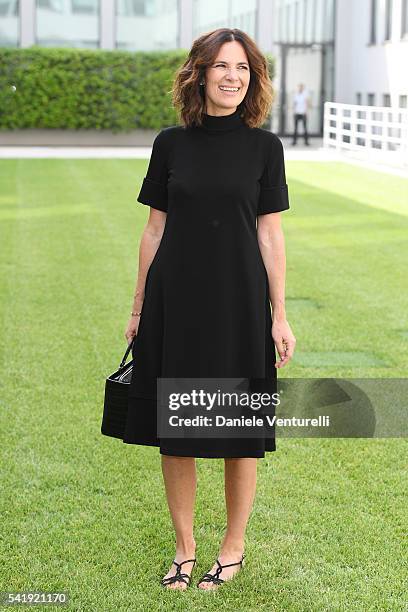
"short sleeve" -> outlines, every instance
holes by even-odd
[[[257,215],[260,215],[274,212],[278,212],[289,209],[289,202],[288,187],[286,180],[283,145],[279,138],[274,134],[272,140],[264,170],[260,180],[260,191],[257,210]]]
[[[167,145],[163,129],[155,138],[153,143],[151,155],[146,175],[144,179],[138,196],[137,201],[162,211],[167,212],[167,202],[168,160]]]

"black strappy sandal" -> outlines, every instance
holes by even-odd
[[[223,565],[222,566],[217,558],[216,562],[218,566],[214,574],[206,573],[197,584],[197,586],[204,582],[211,582],[218,585],[227,582],[219,577],[223,569],[223,568],[232,566],[239,565],[243,566],[243,561],[246,554],[243,554],[241,559],[239,562]],[[227,580],[232,580],[232,577],[229,579]]]
[[[161,579],[161,585],[165,587],[168,585],[178,581],[183,582],[189,586],[191,581],[191,576],[197,559],[190,559],[182,562],[178,564],[174,559],[173,563],[177,566],[176,574],[172,576],[165,578]],[[185,573],[181,573],[181,566],[185,563],[189,562],[193,562],[193,564],[190,575]]]

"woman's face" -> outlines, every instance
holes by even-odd
[[[245,96],[249,85],[250,77],[250,71],[248,59],[242,45],[237,41],[231,41],[223,44],[220,48],[214,62],[205,70],[205,87],[204,85],[206,107],[205,112],[211,115],[228,115],[235,111],[237,106],[241,103]],[[233,88],[233,91],[222,90],[224,86],[228,88]]]

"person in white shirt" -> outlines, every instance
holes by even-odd
[[[309,109],[309,93],[305,90],[304,86],[301,82],[298,86],[298,91],[295,95],[293,104],[294,118],[294,131],[292,145],[296,145],[297,141],[298,133],[298,123],[299,121],[303,123],[305,145],[309,146],[308,138],[307,125],[307,112]]]

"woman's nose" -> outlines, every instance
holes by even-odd
[[[226,76],[232,80],[232,81],[236,81],[239,80],[238,71],[235,69],[231,69],[231,68],[226,70]]]

